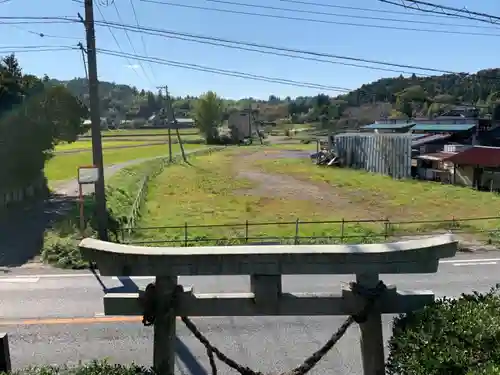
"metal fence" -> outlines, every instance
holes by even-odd
[[[385,134],[363,133],[348,133],[335,135],[334,142],[335,152],[347,167],[359,169],[364,169],[370,172],[384,174],[399,179],[411,177],[411,137],[407,134]]]
[[[276,243],[285,244],[327,244],[359,242],[366,243],[377,242],[397,238],[430,235],[448,232],[459,234],[469,234],[476,238],[492,243],[500,242],[500,215],[499,217],[455,218],[436,220],[406,221],[392,221],[388,219],[370,220],[349,220],[319,221],[302,221],[298,219],[286,222],[253,222],[247,221],[240,223],[191,225],[186,222],[182,225],[173,226],[139,227],[133,229],[135,236],[128,238],[124,235],[121,241],[125,243],[149,245],[172,244],[183,246],[204,245],[224,245]]]

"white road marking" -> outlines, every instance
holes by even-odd
[[[452,263],[450,264],[459,263],[470,263],[475,264],[473,263],[492,262],[499,262],[500,258],[484,258],[482,259],[452,259],[440,260],[439,263],[442,264],[447,264]]]
[[[468,266],[485,265],[496,265],[497,263],[496,261],[492,261],[490,262],[484,262],[468,263],[464,263],[462,262],[458,263],[453,263],[453,266]]]
[[[19,278],[15,277],[13,278],[0,278],[0,282],[9,283],[36,283],[41,279],[38,277],[29,277]]]

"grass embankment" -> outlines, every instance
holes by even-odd
[[[57,222],[53,226],[50,230],[46,231],[43,249],[42,250],[42,260],[47,263],[52,264],[58,267],[78,269],[87,267],[87,263],[83,261],[77,245],[82,236],[80,230],[79,211],[77,205],[69,212]],[[107,181],[106,191],[107,203],[107,207],[111,217],[116,220],[128,217],[138,192],[142,185],[142,181],[144,177],[160,160],[151,160],[140,164],[125,168],[114,175]],[[95,233],[92,227],[92,216],[94,208],[94,196],[86,196],[84,206],[84,215],[87,221],[84,236],[91,236]]]
[[[317,197],[305,197],[292,193],[285,196],[272,191],[260,191],[262,185],[267,183],[266,176],[257,177],[261,180],[248,179],[247,168],[252,168],[245,155],[238,155],[253,150],[274,150],[274,147],[264,148],[256,146],[217,153],[190,159],[191,165],[184,164],[172,166],[151,184],[148,192],[145,210],[139,226],[144,227],[178,226],[178,228],[141,229],[136,231],[135,241],[176,241],[176,245],[185,244],[185,224],[188,224],[188,244],[213,244],[238,243],[245,242],[248,234],[248,242],[277,241],[292,242],[296,232],[295,221],[298,217],[302,221],[337,220],[341,218]],[[332,242],[333,239],[327,237],[340,235],[340,225],[299,225],[299,237],[319,236],[326,237],[316,242]],[[374,233],[369,229],[357,224],[351,224],[344,227],[345,235],[355,235],[363,237]],[[289,188],[277,182],[271,189]],[[233,226],[209,227],[215,224],[233,224]],[[288,224],[268,224],[274,222],[288,222]],[[267,225],[254,225],[259,222],[267,222]],[[208,225],[197,229],[191,226]],[[246,219],[250,224],[247,232]]]
[[[309,160],[280,158],[257,161],[256,166],[269,173],[292,176],[299,180],[309,182],[323,187],[330,186],[341,199],[348,200],[350,204],[337,209],[337,214],[347,220],[359,218],[372,219],[381,219],[386,218],[393,222],[390,226],[391,232],[424,232],[439,229],[452,229],[469,233],[486,230],[496,230],[500,224],[500,195],[493,193],[475,191],[471,188],[414,180],[395,180],[389,177],[357,170],[314,166]],[[496,219],[484,220],[464,220],[470,218],[479,219],[492,217]]]
[[[76,178],[77,170],[78,167],[92,164],[92,154],[90,150],[82,152],[67,154],[60,154],[56,155],[46,163],[45,170],[45,174],[49,182],[66,180]],[[133,148],[112,149],[104,150],[103,155],[105,166],[108,165],[125,162],[136,159],[143,159],[152,158],[165,155],[168,156],[168,145],[156,145],[154,146],[148,146]],[[184,144],[185,151],[203,147],[203,145],[195,144]],[[172,146],[172,152],[176,153],[180,152],[180,148],[177,143]]]

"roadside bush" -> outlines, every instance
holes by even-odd
[[[78,245],[82,238],[82,234],[80,230],[79,215],[78,207],[76,205],[68,213],[53,225],[52,229],[46,231],[44,238],[44,242],[41,253],[41,258],[43,262],[62,268],[79,269],[88,267],[88,262],[84,261],[79,250]],[[133,194],[121,188],[116,188],[108,186],[106,190],[108,209],[108,226],[110,234],[110,240],[119,242],[119,230],[125,219],[135,198]],[[85,196],[84,205],[85,222],[84,237],[95,237],[97,230],[97,223],[94,215],[95,209],[94,195]]]
[[[153,375],[156,373],[151,369],[139,366],[133,364],[128,366],[115,364],[110,364],[106,361],[95,361],[90,363],[72,367],[66,366],[45,366],[35,367],[14,371],[8,375],[100,375]],[[0,373],[0,375],[7,375],[4,373]]]
[[[467,375],[500,375],[500,366],[493,364],[490,364],[479,367],[478,369],[474,370],[468,372]]]
[[[88,262],[84,261],[78,247],[78,244],[80,240],[79,236],[75,234],[63,234],[52,231],[45,232],[43,249],[41,253],[42,261],[60,268],[82,269],[88,267]]]
[[[421,310],[399,316],[393,322],[393,335],[389,342],[390,353],[387,365],[388,375],[439,375],[443,374],[462,375],[500,375],[500,307],[499,284],[488,293],[465,295],[456,300],[442,299]]]

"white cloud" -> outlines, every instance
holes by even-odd
[[[138,64],[134,64],[132,65],[125,65],[126,68],[132,69],[136,70],[134,69],[139,69],[140,66]]]

